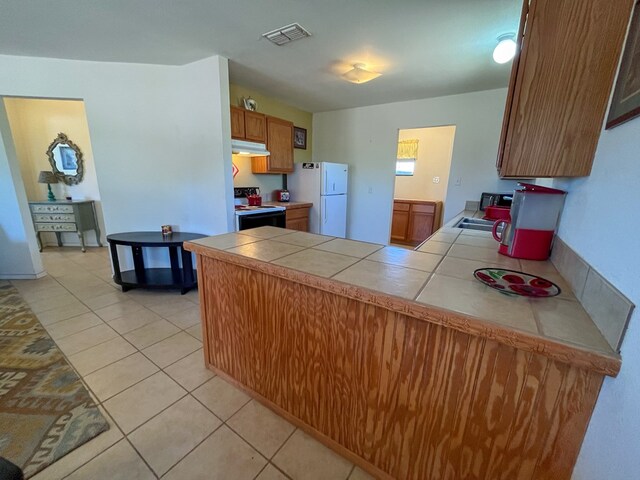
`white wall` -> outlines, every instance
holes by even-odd
[[[418,139],[418,154],[416,160],[414,175],[410,176],[396,176],[394,198],[445,202],[447,191],[455,133],[455,126],[444,126],[438,127],[400,130],[397,140]],[[440,183],[433,183],[433,177],[439,177]]]
[[[37,248],[35,234],[31,225],[31,220],[25,191],[13,142],[4,103],[0,101],[0,247],[0,279],[21,279],[34,278],[43,274],[43,267]]]
[[[237,155],[233,155],[233,163],[238,167],[239,171],[233,182],[235,187],[259,187],[264,201],[268,201],[272,199],[273,191],[282,189],[282,174],[253,174],[251,171],[251,157]]]
[[[585,178],[554,181],[554,186],[569,190],[558,234],[564,241],[635,304],[640,307],[640,226],[637,222],[640,199],[640,166],[638,153],[640,149],[640,117],[611,130],[602,132],[591,175]],[[638,478],[640,470],[640,346],[640,313],[636,306],[621,348],[622,368],[617,378],[606,378],[585,438],[573,478],[577,480],[624,479]]]
[[[314,114],[313,161],[347,162],[350,166],[348,221],[348,238],[383,243],[387,243],[389,238],[395,175],[395,158],[397,151],[398,130],[432,126],[455,125],[456,129],[450,176],[445,205],[445,221],[460,212],[467,200],[479,200],[482,191],[507,191],[515,189],[515,181],[501,181],[496,174],[495,162],[507,89],[499,89],[466,94],[364,107]],[[461,178],[461,186],[455,186],[456,178]]]
[[[41,201],[47,199],[47,185],[38,183],[39,171],[53,169],[45,152],[60,132],[67,134],[70,140],[75,143],[82,152],[84,169],[83,180],[77,185],[67,185],[61,182],[51,186],[55,196],[60,199],[70,196],[75,200],[94,200],[103,243],[105,232],[98,186],[91,143],[83,101],[19,98],[5,98],[4,102],[27,196],[28,201]],[[62,237],[65,245],[80,245],[79,239],[76,233],[63,233]],[[47,232],[40,234],[44,244],[57,245],[55,234]],[[85,243],[90,246],[97,246],[95,235],[91,232],[85,236]]]
[[[102,199],[106,233],[137,230],[158,230],[162,224],[173,224],[176,230],[213,234],[233,230],[233,220],[228,80],[227,60],[221,57],[213,57],[183,66],[167,66],[78,61],[8,56],[0,56],[0,95],[76,99],[84,100],[91,138],[99,187]]]

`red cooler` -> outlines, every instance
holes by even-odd
[[[546,260],[549,256],[554,235],[556,231],[566,195],[566,191],[525,183],[519,183],[520,188],[514,192],[513,202],[510,211],[510,220],[505,219],[496,221],[493,228],[493,236],[500,244],[498,253],[515,258],[534,260]],[[498,229],[501,224],[505,224],[501,235],[498,235]]]

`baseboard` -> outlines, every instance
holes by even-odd
[[[66,241],[68,242],[63,242],[62,247],[81,247],[81,246],[80,242],[70,242]],[[43,248],[50,247],[58,247],[58,246],[57,242],[53,241],[49,242],[45,242],[44,241]],[[85,247],[89,248],[100,247],[102,247],[95,242],[85,242]],[[101,246],[103,247],[106,245],[104,244]]]
[[[0,280],[33,280],[41,278],[47,275],[46,270],[36,274],[0,274]]]

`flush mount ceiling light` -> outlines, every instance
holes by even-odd
[[[353,68],[342,75],[347,81],[358,84],[365,83],[374,79],[382,75],[380,73],[374,72],[367,70],[365,64],[361,63],[357,63],[353,65]]]
[[[282,46],[295,40],[298,40],[310,36],[310,33],[299,24],[295,23],[271,31],[263,34],[262,36],[266,38],[277,46]]]
[[[493,52],[493,58],[496,63],[501,64],[507,63],[509,61],[515,56],[517,45],[514,39],[515,34],[510,33],[498,36],[498,43]]]

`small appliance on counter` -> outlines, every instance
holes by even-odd
[[[287,174],[282,174],[282,190],[275,190],[273,196],[274,199],[279,202],[288,202],[292,199],[290,193],[288,190],[288,179]]]
[[[254,194],[247,195],[248,205],[253,206],[261,206],[262,204],[262,196],[258,193]]]
[[[566,192],[561,190],[525,183],[519,183],[520,188],[514,192],[510,213],[510,219],[500,219],[495,222],[492,233],[495,240],[500,242],[498,253],[515,258],[534,260],[546,260],[549,256],[552,244],[566,196]],[[504,223],[504,228],[499,236],[498,229]]]
[[[287,189],[283,189],[281,190],[277,190],[274,192],[275,194],[276,201],[281,202],[289,202],[290,200],[290,193]]]

